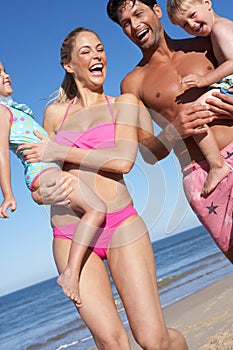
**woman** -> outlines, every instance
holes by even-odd
[[[138,103],[133,95],[127,94],[116,97],[109,97],[104,94],[103,86],[106,73],[106,58],[103,45],[95,32],[82,28],[75,28],[65,39],[61,48],[61,63],[66,73],[57,102],[47,107],[44,120],[44,127],[51,136],[55,135],[55,142],[51,142],[48,138],[38,134],[43,141],[39,143],[23,146],[25,158],[30,162],[35,162],[44,155],[43,160],[65,160],[64,168],[79,175],[97,194],[104,202],[107,208],[107,217],[97,240],[90,245],[81,270],[79,285],[82,304],[78,311],[91,332],[99,349],[130,349],[127,335],[116,308],[107,271],[102,259],[107,259],[110,272],[125,308],[133,335],[141,347],[147,349],[157,349],[186,350],[187,346],[182,335],[175,330],[166,328],[161,308],[156,280],[156,275],[153,252],[148,233],[144,223],[135,210],[130,196],[123,180],[123,173],[128,173],[133,166],[137,152]],[[52,221],[54,228],[54,256],[59,273],[65,269],[72,239],[72,233],[77,221],[73,220],[73,226],[65,224],[67,217],[72,218],[72,213],[56,208],[52,210]]]

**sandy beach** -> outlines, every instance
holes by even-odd
[[[184,335],[191,350],[233,350],[233,274],[188,297],[179,302],[172,305],[164,310],[165,316],[168,326],[169,326],[179,329]]]
[[[164,312],[167,324],[170,327],[176,328],[184,334],[190,350],[233,350],[233,274],[229,276],[186,298],[164,309]],[[132,338],[130,332],[129,334],[132,350],[137,350],[141,349]]]

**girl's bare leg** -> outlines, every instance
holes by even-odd
[[[109,249],[108,254],[108,261],[113,278],[126,310],[131,329],[136,340],[143,349],[176,350],[187,350],[188,348],[184,338],[181,333],[173,329],[167,329],[162,312],[156,279],[156,272],[153,251],[146,227],[140,217],[133,216],[127,220],[128,224],[122,228],[118,228],[114,235],[114,248]],[[121,236],[128,236],[128,244],[117,247],[116,243],[118,234],[121,242]]]
[[[89,252],[89,256],[87,256],[81,271],[80,278],[80,295],[82,299],[83,305],[79,310],[81,316],[94,337],[98,349],[111,350],[130,350],[130,347],[127,334],[121,321],[117,311],[112,292],[108,274],[105,266],[102,260],[93,252]],[[58,270],[61,273],[65,268],[68,258],[71,242],[63,239],[54,239],[54,256]]]
[[[97,230],[104,220],[106,208],[104,203],[99,198],[81,179],[71,174],[69,174],[72,180],[71,185],[73,189],[69,196],[70,202],[71,200],[70,207],[74,212],[82,211],[84,213],[74,233],[73,240],[70,250],[69,257],[66,268],[57,279],[57,283],[62,287],[64,293],[80,307],[82,304],[79,291],[79,277],[82,263],[84,256],[91,241],[94,237]],[[56,170],[49,170],[40,176],[38,180],[39,184],[35,183],[38,186],[44,184],[52,177],[55,181],[61,179],[61,177],[67,175],[67,173]]]
[[[202,152],[205,158],[208,162],[210,168],[202,191],[202,194],[206,195],[210,193],[229,173],[231,169],[224,161],[220,153],[218,145],[212,132],[210,128],[209,128],[206,134],[202,135],[197,135],[193,136],[195,141],[198,145]],[[214,98],[211,93],[216,90],[211,90],[206,93],[199,98],[194,104],[205,104],[206,99],[210,97]]]

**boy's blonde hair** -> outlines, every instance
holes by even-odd
[[[187,9],[190,5],[197,4],[202,4],[203,2],[203,0],[168,0],[167,3],[167,11],[169,18],[173,24],[177,24],[178,23],[179,15],[180,12],[187,10]]]

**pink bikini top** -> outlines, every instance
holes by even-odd
[[[55,136],[54,141],[59,144],[74,147],[88,149],[100,149],[115,148],[115,127],[114,114],[107,96],[105,96],[108,106],[109,110],[112,120],[111,122],[101,123],[81,132],[69,130],[61,130],[61,129],[68,114],[70,108],[74,101],[74,99],[71,101],[67,109],[61,124]],[[76,121],[77,124],[77,118]]]

